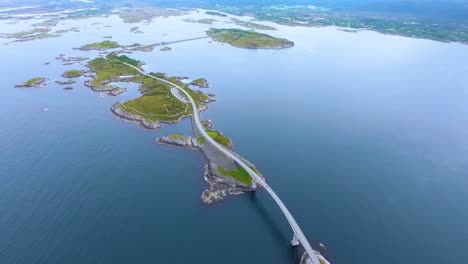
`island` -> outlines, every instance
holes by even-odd
[[[189,84],[203,88],[209,88],[209,84],[207,80],[203,78],[199,78],[194,80]]]
[[[167,46],[162,48],[161,47],[160,51],[168,51],[172,50],[172,48]]]
[[[205,14],[216,16],[225,17],[229,16],[227,15],[226,14],[214,11],[205,11]]]
[[[75,83],[75,81],[71,79],[69,79],[65,81],[57,80],[54,82],[60,85],[70,85]]]
[[[80,70],[67,70],[69,71],[65,71],[62,75],[62,77],[67,78],[74,78],[82,76],[84,73],[84,71]]]
[[[46,82],[46,79],[41,77],[36,77],[34,78],[33,78],[24,82],[24,83],[17,85],[15,85],[15,87],[22,88],[41,88],[45,86],[46,85],[45,80]]]
[[[258,33],[254,31],[250,31],[238,29],[217,29],[213,28],[207,31],[207,33],[213,40],[223,43],[227,43],[235,47],[250,49],[280,49],[292,47],[294,46],[294,42],[281,38],[277,38],[266,34]]]
[[[118,43],[113,41],[105,40],[105,41],[88,44],[84,45],[77,49],[88,51],[89,50],[96,50],[101,51],[105,50],[118,48],[121,47]]]

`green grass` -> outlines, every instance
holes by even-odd
[[[82,50],[104,50],[116,48],[119,48],[120,46],[117,42],[106,40],[105,41],[92,43],[84,45],[79,48]]]
[[[188,136],[183,135],[179,134],[172,134],[168,136],[174,139],[181,140],[187,140],[191,138]]]
[[[23,83],[22,85],[30,85],[38,83],[44,81],[45,79],[41,77],[36,77],[34,78],[33,78]]]
[[[154,120],[171,121],[179,119],[181,116],[190,114],[192,112],[190,107],[186,107],[186,104],[181,102],[170,93],[171,86],[146,76],[139,75],[132,78],[132,81],[140,82],[142,88],[146,90],[142,96],[138,98],[125,102],[124,104],[127,108],[127,110],[150,120]]]
[[[124,64],[117,60],[101,58],[97,58],[89,61],[88,66],[95,71],[97,75],[96,80],[93,80],[91,84],[97,89],[103,89],[108,88],[108,85],[101,84],[101,82],[106,81],[119,81],[119,76],[124,75],[139,75],[138,71]]]
[[[84,71],[80,70],[67,70],[69,71],[65,71],[62,75],[63,77],[68,78],[74,78],[82,76],[84,73]]]
[[[223,135],[219,132],[214,130],[206,130],[207,134],[212,138],[218,143],[228,148],[230,148],[231,140],[227,137]]]
[[[202,145],[203,144],[206,142],[206,138],[204,137],[197,137],[196,139],[198,144]]]
[[[191,82],[194,86],[195,85],[202,87],[208,87],[208,81],[206,79],[202,78],[199,78],[194,80]]]
[[[109,59],[113,59],[118,61],[121,62],[126,63],[132,65],[136,67],[140,67],[142,63],[140,61],[130,58],[129,57],[125,55],[120,55],[122,56],[118,56],[110,57],[108,56]]]
[[[241,167],[237,167],[236,169],[230,171],[226,171],[223,167],[218,166],[217,168],[220,173],[224,176],[229,177],[231,177],[244,184],[248,186],[251,186],[252,184],[252,178],[248,173],[246,170]]]
[[[272,49],[289,47],[295,44],[287,39],[278,38],[265,34],[258,33],[253,31],[249,31],[238,29],[210,29],[207,33],[211,38],[215,40],[223,43],[227,43],[233,46],[242,48],[263,49]]]

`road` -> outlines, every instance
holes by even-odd
[[[235,161],[239,165],[248,172],[251,177],[255,180],[255,182],[265,189],[270,195],[279,207],[289,223],[295,235],[304,248],[313,264],[320,264],[319,260],[315,252],[312,248],[298,224],[285,205],[273,190],[266,182],[266,181],[253,170],[236,155],[209,136],[202,125],[199,112],[195,102],[188,92],[187,92],[181,87],[174,83],[148,74],[136,67],[130,64],[124,63],[128,66],[133,68],[144,75],[170,85],[186,95],[192,105],[195,124],[205,139],[224,154]]]

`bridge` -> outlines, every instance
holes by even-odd
[[[253,179],[253,185],[258,184],[267,191],[279,207],[287,220],[293,231],[293,237],[291,241],[292,246],[297,246],[301,244],[305,250],[308,256],[307,263],[317,264],[328,263],[319,253],[313,250],[305,235],[296,221],[285,205],[274,191],[266,182],[264,178],[259,175],[253,170],[235,153],[216,142],[213,138],[208,135],[203,126],[200,119],[200,114],[195,102],[188,92],[178,85],[169,81],[154,76],[146,73],[137,67],[127,63],[123,63],[126,65],[133,68],[142,74],[146,76],[170,85],[176,89],[187,97],[193,109],[193,116],[195,124],[204,138],[221,152],[236,162],[240,166],[248,172]],[[188,103],[184,100],[182,100],[179,96],[174,95],[174,92],[171,90],[174,96],[183,102]]]

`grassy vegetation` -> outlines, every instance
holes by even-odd
[[[174,139],[180,140],[184,140],[185,141],[190,139],[190,137],[188,136],[183,135],[179,134],[177,134],[173,133],[175,134],[171,134],[168,136]]]
[[[119,56],[113,55],[109,55],[108,58],[112,60],[117,60],[115,61],[126,63],[132,65],[136,67],[140,67],[142,63],[143,62],[127,57],[129,56],[123,55]]]
[[[179,119],[181,116],[190,114],[192,112],[190,107],[183,103],[173,96],[170,90],[171,86],[146,76],[139,75],[132,78],[131,80],[137,82],[141,83],[141,87],[145,92],[141,97],[125,102],[124,104],[127,110],[133,113],[144,117],[149,120],[171,121]]]
[[[63,77],[68,78],[74,78],[82,76],[84,73],[84,71],[80,70],[67,70],[69,71],[65,71],[62,75]]]
[[[223,43],[227,43],[233,46],[242,48],[261,49],[276,49],[290,47],[294,45],[294,43],[286,39],[278,38],[265,34],[258,33],[253,31],[249,31],[238,29],[210,29],[207,33],[212,39]]]
[[[126,46],[124,46],[125,48],[126,49],[134,51],[138,51],[147,52],[153,51],[156,45],[156,44],[147,45],[143,45],[139,43],[134,43],[134,44]]]
[[[199,78],[194,80],[190,83],[193,85],[200,86],[198,87],[203,87],[207,88],[209,85],[207,80],[203,78]]]
[[[28,80],[21,85],[23,86],[27,86],[39,84],[45,81],[45,79],[41,77],[36,77],[34,78],[33,78],[29,80]]]
[[[202,145],[203,144],[206,142],[206,138],[204,137],[197,137],[196,139],[198,144]]]
[[[231,177],[242,183],[243,183],[248,186],[251,186],[252,184],[252,178],[248,173],[246,170],[241,167],[237,167],[236,169],[230,171],[226,171],[223,167],[218,166],[217,168],[220,173],[224,176],[229,177]]]
[[[119,81],[119,76],[124,75],[139,75],[138,71],[124,64],[123,65],[119,59],[113,59],[97,58],[88,62],[88,66],[95,71],[97,75],[95,80],[91,81],[91,85],[96,89],[107,89],[110,87],[106,83],[112,81]]]
[[[105,40],[105,41],[88,44],[82,46],[78,49],[85,50],[105,50],[110,49],[117,48],[121,47],[118,43],[113,41]]]
[[[230,139],[219,132],[214,130],[206,130],[207,134],[212,138],[218,143],[228,148],[230,148],[231,143],[231,139]]]

